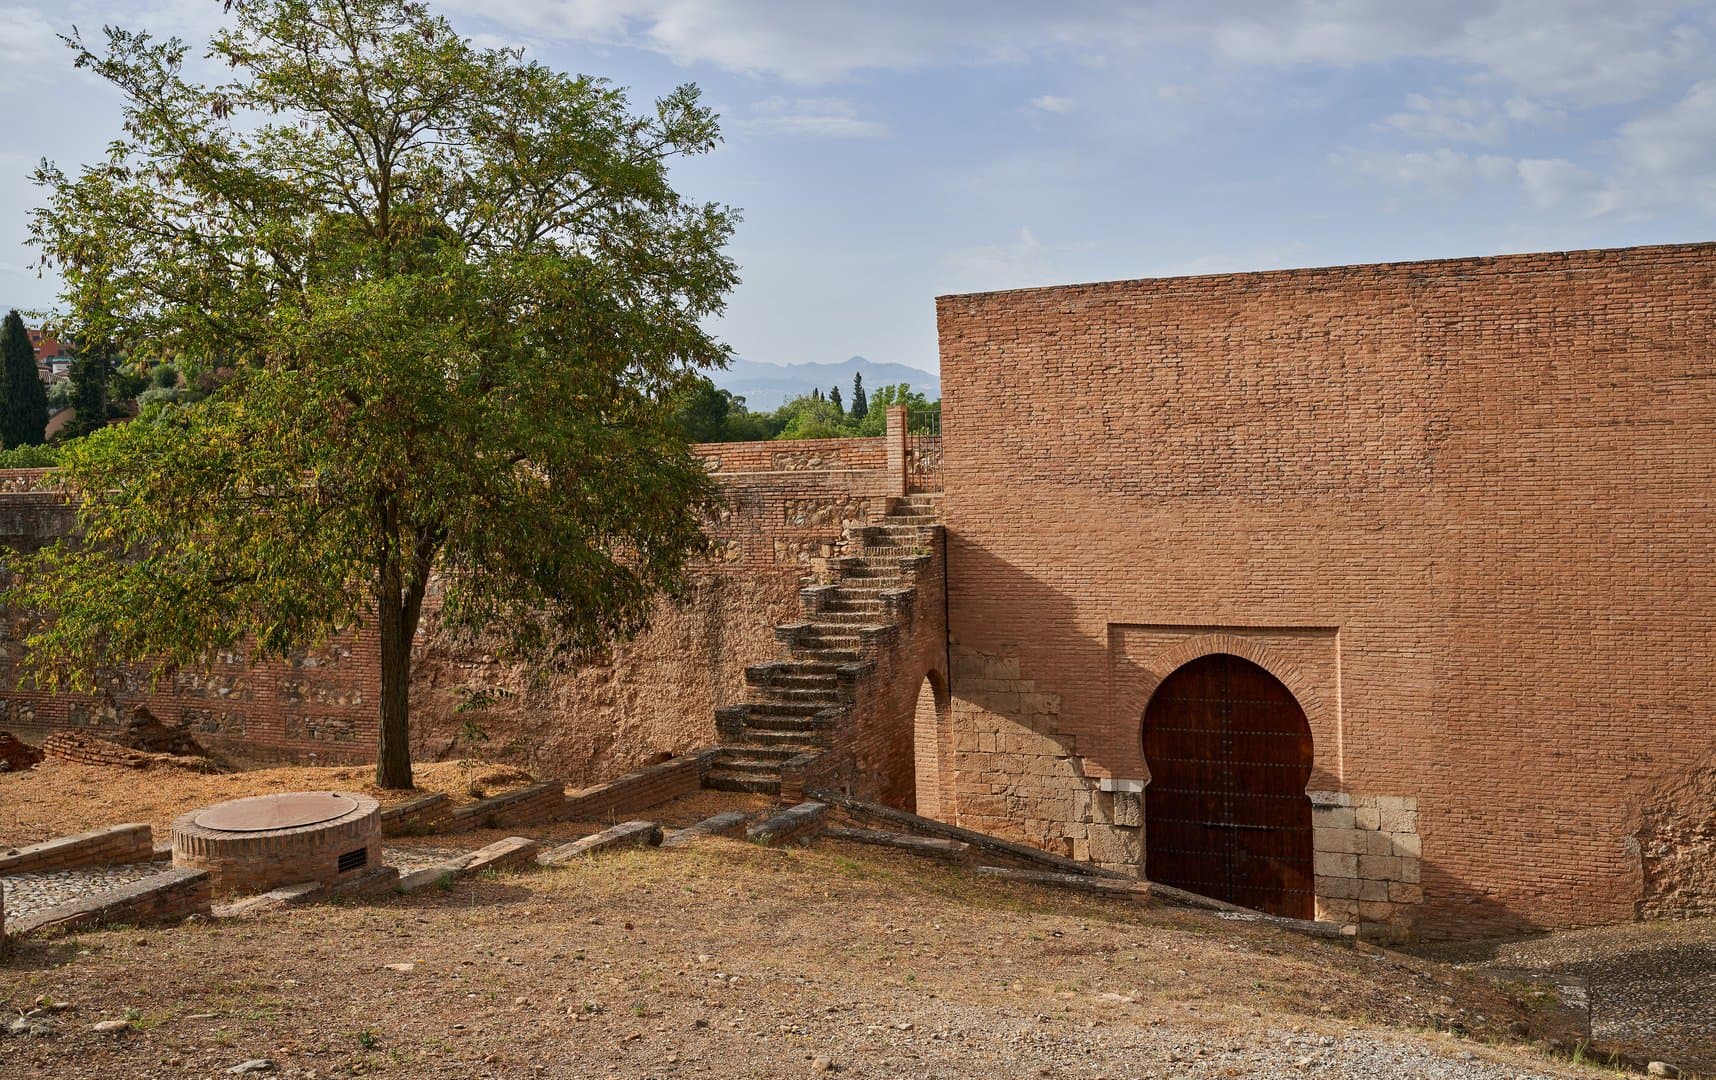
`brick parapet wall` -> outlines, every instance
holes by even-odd
[[[381,829],[384,836],[400,836],[421,835],[443,831],[448,828],[452,820],[452,805],[446,793],[436,792],[416,797],[405,802],[383,807],[380,812]]]
[[[708,444],[698,448],[728,495],[726,508],[710,529],[713,547],[683,600],[662,602],[647,632],[585,663],[544,665],[509,661],[498,651],[444,636],[428,611],[413,675],[413,745],[421,758],[475,753],[582,783],[713,743],[713,709],[744,694],[743,670],[776,654],[771,629],[797,612],[799,587],[834,553],[845,523],[879,516],[893,487],[883,438]],[[18,655],[0,651],[0,727],[37,744],[55,731],[120,732],[133,705],[144,704],[167,724],[184,724],[202,745],[237,762],[357,763],[373,760],[377,726],[378,640],[370,631],[338,635],[323,652],[258,664],[240,653],[222,654],[207,671],[181,670],[157,685],[133,669],[111,673],[96,694],[51,693],[18,686]],[[28,551],[69,532],[73,513],[44,470],[0,470],[0,545]],[[495,699],[490,708],[471,710],[467,704],[479,692]]]
[[[566,796],[564,784],[557,780],[549,780],[496,795],[451,810],[449,827],[455,829],[472,829],[488,827],[516,827],[562,820],[565,815]]]
[[[705,749],[635,771],[610,781],[567,793],[563,815],[566,820],[599,822],[614,821],[625,815],[640,812],[700,789],[702,777],[715,753],[715,749]]]
[[[153,839],[149,824],[132,823],[119,825],[15,848],[0,849],[0,877],[26,873],[37,873],[82,867],[147,862],[153,859]]]
[[[944,452],[952,637],[981,664],[1019,664],[1018,679],[1058,711],[1033,718],[1022,692],[953,682],[956,737],[1033,740],[1055,795],[995,792],[1014,766],[960,771],[961,788],[999,818],[1039,822],[1044,844],[1073,839],[1074,789],[1107,778],[1144,780],[1138,699],[1151,673],[1151,635],[1277,635],[1298,641],[1301,687],[1316,683],[1316,788],[1361,797],[1416,798],[1426,931],[1459,933],[1628,919],[1651,891],[1691,904],[1687,891],[1647,882],[1639,854],[1641,822],[1708,752],[1707,719],[1716,679],[1706,613],[1716,608],[1716,517],[1709,496],[1716,446],[1716,246],[1680,246],[1130,282],[941,298],[938,305],[946,412]],[[1657,857],[1652,865],[1685,878],[1687,862]],[[1687,828],[1657,821],[1652,837],[1690,835]]]

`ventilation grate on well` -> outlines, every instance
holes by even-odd
[[[360,848],[341,854],[338,858],[338,873],[345,873],[363,867],[367,864],[367,848]]]

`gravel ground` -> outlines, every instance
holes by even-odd
[[[16,918],[72,901],[88,894],[124,885],[166,870],[170,864],[164,861],[158,861],[14,875],[0,878],[0,886],[4,891],[4,907],[8,918]]]
[[[1590,1005],[1593,1044],[1601,1049],[1615,1049],[1643,1061],[1658,1060],[1716,1076],[1716,917],[1683,921],[1639,923],[1560,932],[1499,947],[1489,966],[1530,969],[1552,975],[1572,975],[1585,981]]]
[[[1591,1078],[1598,1074],[1514,1041],[1507,1032],[1527,1014],[1490,981],[1407,956],[1363,953],[1256,925],[1225,923],[1202,914],[1007,883],[850,844],[784,851],[715,839],[681,851],[628,850],[557,869],[467,879],[450,889],[158,930],[115,930],[23,943],[0,966],[0,1015],[17,1015],[41,999],[70,1007],[41,1014],[49,1034],[0,1038],[0,1076],[69,1078],[218,1077],[246,1060],[269,1059],[273,1074],[306,1080],[378,1073],[402,1077],[808,1077],[1142,1077]],[[95,1028],[131,1017],[117,1034]]]

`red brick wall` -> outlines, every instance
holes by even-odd
[[[1098,284],[939,299],[957,778],[960,819],[1117,864],[1134,841],[1106,824],[1097,778],[1143,779],[1140,714],[1154,683],[1208,640],[1241,640],[1302,698],[1317,736],[1314,788],[1415,801],[1422,862],[1423,923],[1434,932],[1626,919],[1645,898],[1636,820],[1655,794],[1682,782],[1711,747],[1711,701],[1716,699],[1716,544],[1712,481],[1716,476],[1716,245],[1692,245]]]

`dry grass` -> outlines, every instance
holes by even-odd
[[[629,851],[555,870],[482,878],[405,898],[305,908],[245,920],[158,930],[111,930],[60,941],[25,942],[0,968],[0,1009],[24,1007],[41,995],[69,1003],[60,1037],[9,1041],[0,1056],[0,1075],[72,1077],[214,1076],[245,1058],[270,1057],[284,1076],[805,1076],[815,1055],[829,1054],[840,1076],[1151,1076],[1186,1045],[1223,1052],[1328,1032],[1410,1043],[1416,1052],[1573,1076],[1533,1051],[1426,1032],[1439,1015],[1455,1019],[1481,1039],[1500,1037],[1521,1013],[1492,986],[1424,960],[1360,954],[1264,928],[1224,924],[1209,917],[1002,883],[853,845],[781,852],[718,839],[685,851]],[[87,1029],[135,1008],[142,1029],[116,1039]]]
[[[427,792],[446,792],[455,803],[464,803],[532,782],[530,775],[518,769],[475,760],[421,763],[414,766],[415,792],[385,791],[374,787],[372,766],[279,767],[226,774],[201,774],[170,768],[138,770],[50,761],[24,772],[0,774],[0,848],[25,844],[121,823],[144,822],[151,824],[159,841],[169,836],[172,818],[189,810],[240,797],[283,792],[332,789],[365,792],[389,804]]]

